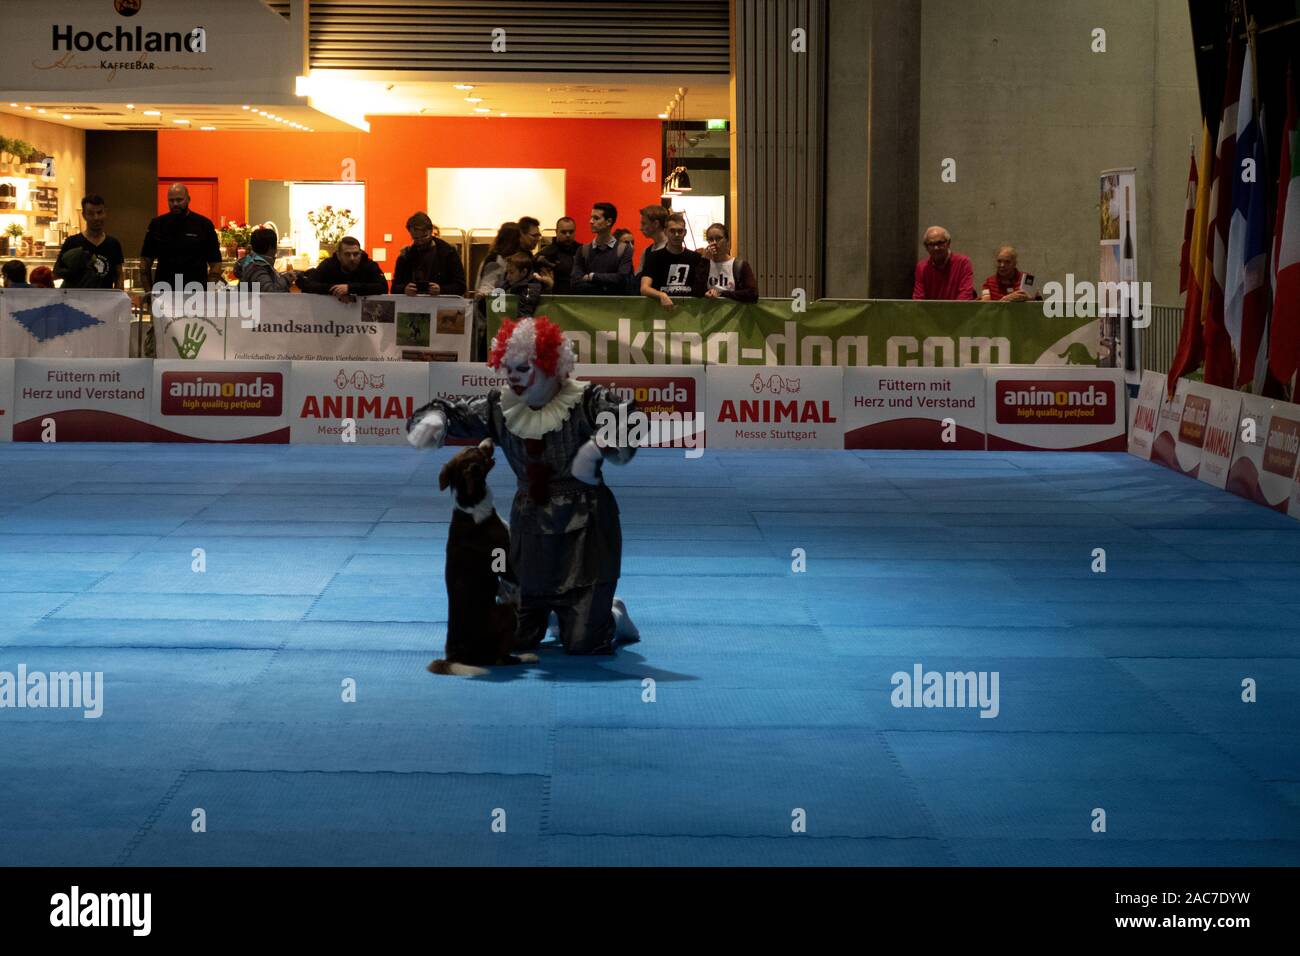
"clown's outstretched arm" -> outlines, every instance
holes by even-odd
[[[490,433],[490,395],[466,401],[450,401],[442,399],[435,399],[416,410],[407,423],[407,439],[415,448],[439,448],[448,436],[476,440],[493,437]]]
[[[603,423],[630,423],[629,417],[637,411],[636,401],[623,402],[605,386],[591,386],[584,397],[584,403],[587,415],[597,431],[597,444],[604,459],[620,465],[628,463],[636,453],[636,446],[629,444],[620,444],[618,439],[612,442],[606,439],[611,432],[622,441],[628,436],[618,427],[601,429]]]

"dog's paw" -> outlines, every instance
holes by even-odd
[[[515,655],[522,663],[533,663],[541,660],[537,654],[529,653],[521,653],[516,655]]]

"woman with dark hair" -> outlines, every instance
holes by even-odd
[[[512,221],[501,224],[496,236],[480,269],[476,285],[476,293],[480,296],[489,296],[497,287],[504,287],[505,279],[506,261],[522,249],[522,233],[518,223]]]
[[[706,230],[706,246],[703,253],[709,264],[708,287],[704,297],[713,298],[725,297],[741,302],[751,303],[758,300],[758,291],[756,278],[751,266],[747,261],[732,256],[730,249],[730,233],[728,227],[721,223],[713,223]]]

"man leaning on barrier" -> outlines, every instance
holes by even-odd
[[[298,281],[299,288],[305,293],[330,295],[345,303],[355,301],[356,297],[388,294],[388,283],[379,267],[362,250],[358,240],[349,236],[341,239],[334,255],[324,261],[317,267],[301,275]]]

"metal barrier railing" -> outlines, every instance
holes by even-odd
[[[1141,363],[1144,369],[1167,374],[1176,353],[1183,319],[1183,306],[1154,305],[1150,307],[1152,320],[1147,328],[1135,331],[1140,337],[1140,353]]]

